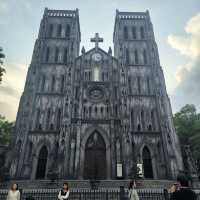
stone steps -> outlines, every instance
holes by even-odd
[[[62,180],[56,181],[52,183],[51,181],[47,180],[32,180],[34,181],[26,180],[12,180],[12,181],[5,183],[1,184],[0,182],[0,188],[9,188],[11,183],[14,182],[18,183],[19,187],[24,189],[49,188],[58,188],[62,187],[63,182],[68,182],[70,188],[91,188],[91,184],[89,180]],[[175,181],[169,180],[138,180],[137,183],[137,187],[140,188],[169,188],[174,182]],[[125,186],[123,187],[127,188],[130,180],[102,180],[96,183],[97,184],[99,188],[120,188],[120,186]]]

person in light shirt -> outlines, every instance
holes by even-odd
[[[7,199],[5,200],[20,200],[20,191],[18,189],[18,185],[15,183],[13,183],[10,190],[8,192]]]
[[[129,184],[129,188],[127,189],[129,189],[129,193],[128,194],[129,200],[139,200],[139,197],[136,188],[135,190],[136,186],[135,181],[131,181]]]
[[[68,183],[64,183],[63,185],[63,189],[59,191],[58,198],[60,200],[65,200],[69,198],[69,190]]]

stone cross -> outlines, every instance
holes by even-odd
[[[103,38],[100,38],[98,33],[96,33],[94,38],[91,38],[91,42],[95,42],[95,47],[97,50],[99,42],[103,42]]]

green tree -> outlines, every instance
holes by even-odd
[[[9,144],[11,140],[11,136],[12,128],[14,124],[13,122],[10,122],[5,119],[6,118],[0,115],[0,144],[3,145],[7,145]]]
[[[5,53],[4,55],[3,50],[0,46],[0,83],[1,83],[4,72],[5,74],[5,69],[1,66],[3,66],[3,58],[5,58]]]
[[[198,164],[199,171],[200,173],[200,114],[197,113],[195,106],[191,104],[187,104],[178,112],[174,115],[174,123],[176,131],[179,137],[183,152],[184,150],[184,146],[186,145],[190,145],[193,156],[195,160]],[[183,154],[184,156],[184,151]]]
[[[194,125],[197,118],[196,110],[195,106],[191,104],[187,104],[178,112],[174,115],[174,123],[176,131],[180,139],[182,144],[189,144],[189,140],[188,139],[194,135],[196,131],[195,130]]]

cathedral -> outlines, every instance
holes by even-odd
[[[179,142],[173,125],[171,105],[166,89],[163,71],[160,65],[159,56],[149,12],[121,12],[117,10],[115,20],[113,35],[113,51],[110,46],[106,51],[100,48],[100,43],[104,41],[97,32],[90,42],[95,46],[87,52],[83,46],[80,50],[81,35],[78,10],[51,10],[46,8],[40,24],[39,33],[35,43],[31,64],[28,69],[24,90],[20,100],[14,132],[15,141],[12,152],[12,161],[10,165],[10,175],[12,179],[35,180],[48,179],[50,174],[55,173],[59,179],[89,180],[96,179],[108,180],[121,179],[129,179],[138,175],[138,167],[141,175],[144,179],[174,179],[179,171],[183,169]]]

